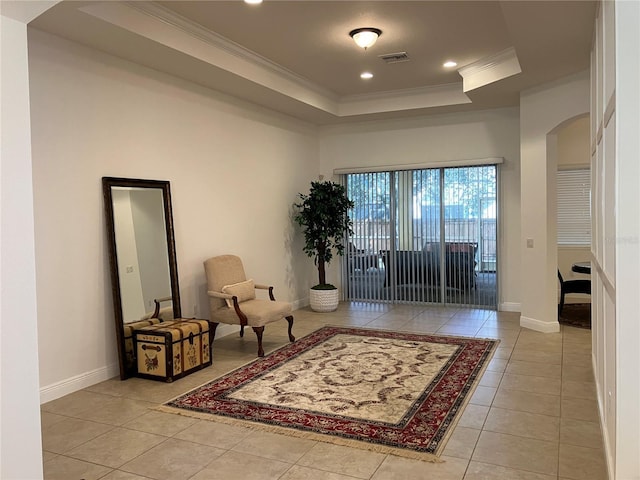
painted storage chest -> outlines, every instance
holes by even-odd
[[[137,376],[145,378],[169,382],[187,375],[210,365],[212,361],[211,356],[209,336],[209,321],[199,319],[177,319],[175,320],[142,327],[135,330],[133,334],[137,366]]]

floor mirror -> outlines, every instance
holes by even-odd
[[[103,177],[102,182],[106,219],[113,298],[114,316],[121,380],[136,374],[136,365],[131,332],[138,325],[162,318],[181,318],[177,265],[169,181],[107,177]]]

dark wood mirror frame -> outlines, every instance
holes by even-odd
[[[124,187],[157,189],[161,190],[163,199],[167,250],[173,312],[173,318],[181,318],[181,312],[176,255],[171,202],[170,181],[134,179],[111,177],[103,177],[102,180],[107,232],[109,248],[109,258],[111,274],[114,313],[120,370],[120,378],[124,380],[136,374],[136,367],[127,367],[125,345],[124,320],[122,305],[122,296],[118,266],[118,255],[115,232],[112,187]]]

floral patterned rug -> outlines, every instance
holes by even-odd
[[[160,408],[164,411],[275,431],[286,434],[431,461],[436,461],[499,341],[495,340],[406,333],[358,328],[348,328],[328,326],[170,401]]]

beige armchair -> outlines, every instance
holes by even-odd
[[[252,279],[247,280],[241,259],[233,255],[221,255],[209,259],[204,262],[210,303],[211,325],[210,337],[212,343],[218,323],[240,325],[240,336],[244,337],[244,326],[250,326],[256,334],[258,342],[258,357],[264,356],[262,340],[265,325],[285,318],[288,322],[288,335],[291,342],[295,341],[292,331],[293,321],[292,306],[289,302],[276,301],[273,294],[273,287],[254,283]],[[255,289],[268,290],[270,300],[256,299]]]

